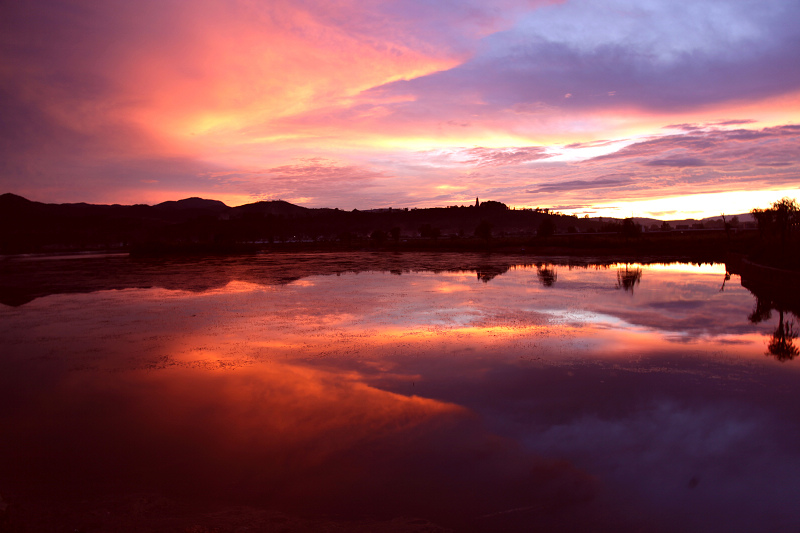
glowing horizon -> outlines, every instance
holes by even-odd
[[[785,196],[800,197],[800,69],[797,65],[800,6],[787,0],[768,3],[704,0],[680,7],[664,0],[644,4],[630,0],[503,0],[491,4],[469,0],[454,8],[450,3],[413,0],[318,2],[212,0],[196,6],[173,0],[130,3],[114,0],[94,5],[46,0],[35,5],[9,4],[0,8],[1,54],[0,190],[44,202],[153,203],[195,196],[217,199],[233,205],[278,198],[305,206],[342,208],[423,207],[470,204],[477,197],[519,207],[545,207],[567,213],[676,219],[745,212]]]

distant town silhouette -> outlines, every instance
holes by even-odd
[[[336,208],[306,208],[283,201],[264,201],[233,207],[216,200],[190,198],[153,205],[49,204],[31,201],[17,195],[7,193],[0,196],[0,254],[39,253],[95,250],[126,251],[142,255],[226,253],[238,253],[265,250],[432,250],[542,253],[551,252],[602,254],[609,252],[633,255],[650,254],[675,254],[685,259],[722,260],[731,249],[748,253],[759,236],[759,227],[748,215],[668,222],[641,218],[620,219],[579,217],[555,212],[547,208],[513,209],[500,202],[476,200],[475,204],[422,209],[394,208],[344,211]]]

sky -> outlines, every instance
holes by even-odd
[[[308,207],[351,209],[472,205],[476,199],[501,201],[514,208],[545,207],[576,215],[674,219],[746,212],[786,196],[800,199],[800,4],[794,0],[214,0],[41,0],[0,3],[0,190],[42,202],[153,203],[195,196],[222,200],[229,205],[280,199]]]

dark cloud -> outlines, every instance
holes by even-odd
[[[797,149],[800,144],[800,129],[791,125],[755,130],[700,131],[679,135],[673,135],[655,138],[630,145],[616,152],[596,157],[593,161],[624,159],[635,161],[648,166],[672,166],[681,167],[704,166],[711,164],[729,163],[733,161],[746,161],[753,164],[763,159],[774,162],[777,154],[795,154],[790,158],[800,163]]]
[[[626,186],[634,183],[630,176],[602,178],[593,180],[573,180],[543,185],[536,189],[528,190],[524,192],[531,194],[550,192],[555,192],[605,188],[613,188]]]
[[[773,132],[778,135],[796,135],[800,134],[800,124],[787,124],[789,125],[778,126],[780,127],[769,128],[765,131]]]
[[[744,125],[753,123],[757,122],[755,120],[747,119],[736,119],[732,120],[719,121],[712,124],[715,125],[724,126],[733,125]]]
[[[663,127],[662,129],[678,130],[682,130],[688,132],[696,132],[701,131],[705,128],[699,124],[672,124]]]
[[[589,209],[593,207],[593,206],[586,204],[580,205],[582,204],[577,204],[573,205],[555,205],[550,208],[551,210],[558,211],[570,210]]]
[[[596,202],[606,204],[624,199],[645,199],[661,195],[676,196],[769,188],[796,188],[800,169],[800,132],[795,124],[761,129],[747,130],[701,129],[683,134],[658,136],[634,143],[616,151],[586,160],[549,165],[545,163],[538,163],[534,172],[527,173],[528,180],[518,186],[516,196],[527,194],[542,195],[538,203],[545,206],[547,202],[574,205]],[[669,209],[659,209],[667,214]]]
[[[672,158],[655,160],[645,163],[648,167],[649,166],[685,167],[695,167],[708,166],[710,163],[698,158],[679,158]]]
[[[777,161],[773,162],[765,161],[765,162],[756,163],[759,165],[757,166],[778,168],[783,167],[789,167],[794,165],[794,163],[785,161]]]

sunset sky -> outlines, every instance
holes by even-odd
[[[496,199],[514,207],[546,207],[583,216],[638,216],[670,219],[746,212],[785,196],[800,198],[800,3],[796,0],[176,0],[37,0],[4,2],[0,6],[0,193],[11,192],[42,202],[149,203],[198,196],[236,204],[280,198],[307,207],[367,208],[444,206]]]

